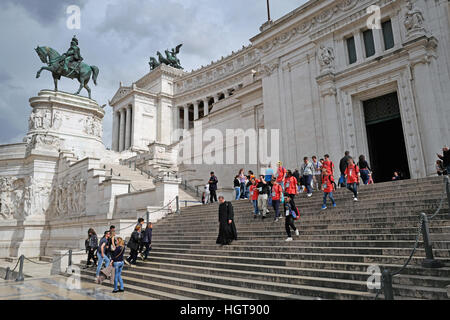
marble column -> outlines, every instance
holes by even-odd
[[[118,112],[114,112],[113,125],[113,129],[112,146],[112,150],[118,152],[119,150],[119,135],[120,117],[120,113]]]
[[[226,98],[230,97],[230,92],[227,88],[227,90],[225,90],[224,95],[225,95],[225,99],[228,99]]]
[[[185,130],[189,130],[189,105],[185,105],[184,108],[184,128]]]
[[[128,106],[126,109],[126,120],[125,139],[125,150],[127,150],[130,148],[131,144],[131,135],[132,125],[131,118],[132,110],[131,106]]]
[[[194,121],[198,120],[199,118],[199,102],[197,101],[195,102],[194,103]]]
[[[382,31],[381,29],[373,29],[372,31],[373,33],[375,49],[375,54],[377,55],[382,54],[382,53],[384,50],[384,42],[383,38]]]
[[[119,131],[120,129],[119,140],[119,152],[120,152],[124,151],[125,145],[125,134],[126,120],[126,116],[125,109],[122,108],[120,111],[120,124]]]
[[[208,99],[204,99],[203,101],[204,105],[204,115],[205,117],[209,115],[209,101]]]
[[[357,58],[357,62],[361,62],[363,61],[365,57],[365,53],[363,49],[362,43],[362,39],[361,34],[362,33],[358,32],[354,34],[355,41],[355,45]]]

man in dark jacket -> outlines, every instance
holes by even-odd
[[[234,212],[232,204],[230,202],[226,202],[223,196],[220,196],[219,199],[219,234],[216,243],[222,245],[231,245],[232,241],[237,240],[237,232],[236,227],[234,221]]]
[[[341,181],[342,187],[346,188],[347,186],[346,180],[345,177],[345,172],[347,168],[348,164],[348,160],[351,158],[350,153],[351,152],[347,151],[346,150],[345,155],[340,161],[339,168],[340,168],[341,176],[340,183]]]
[[[261,174],[257,187],[259,195],[258,196],[258,209],[261,214],[262,212],[262,219],[265,219],[268,212],[269,212],[268,207],[268,199],[271,192],[271,182],[269,183],[264,180],[264,176],[262,175]]]
[[[443,155],[439,155],[438,153],[438,156],[443,162],[444,169],[447,171],[447,174],[450,174],[450,151],[448,147],[444,147],[443,150]]]
[[[211,172],[210,177],[208,184],[209,184],[210,196],[210,202],[213,203],[218,201],[216,191],[217,193],[217,189],[218,179],[215,175],[214,172]]]
[[[150,250],[151,252],[152,233],[153,225],[152,223],[148,223],[144,232],[143,233],[143,237],[142,242],[145,247],[145,250],[143,254],[143,260],[145,261],[148,257]]]
[[[142,237],[141,230],[141,226],[137,224],[134,231],[131,235],[130,239],[128,243],[128,247],[131,250],[130,255],[126,260],[131,266],[136,264],[138,253],[138,251]]]

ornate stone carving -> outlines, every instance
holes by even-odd
[[[53,211],[56,216],[80,216],[86,213],[86,191],[87,181],[78,175],[70,179],[66,180],[54,188],[52,192],[53,196],[51,200]]]
[[[58,151],[61,145],[61,142],[59,138],[55,136],[51,135],[46,135],[36,134],[29,138],[27,140],[28,144],[27,147],[27,151],[26,149],[27,154],[31,153],[32,150],[37,149],[50,150],[54,150]]]
[[[86,134],[101,138],[102,134],[102,126],[101,121],[93,116],[90,116],[80,120],[83,121],[84,131]]]
[[[334,69],[335,56],[333,48],[330,47],[320,46],[318,54],[320,66],[322,72],[329,71],[333,71]]]
[[[271,63],[263,65],[263,74],[268,77],[272,75],[275,70],[277,70],[279,66],[279,62],[275,62]]]
[[[405,15],[404,24],[406,31],[406,35],[408,39],[418,36],[426,35],[426,31],[424,25],[424,19],[422,11],[416,7],[415,0],[407,0],[408,4],[407,7],[407,11]]]

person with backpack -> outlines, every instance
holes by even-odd
[[[143,234],[142,242],[145,248],[145,250],[143,254],[143,261],[145,261],[148,257],[150,250],[151,252],[152,233],[153,225],[152,223],[148,223],[145,230]]]
[[[347,189],[349,189],[354,195],[354,199],[353,199],[356,203],[358,200],[358,186],[357,186],[360,180],[360,171],[358,166],[354,164],[353,158],[349,158],[348,163],[348,165],[345,171],[345,176],[347,185]]]
[[[331,180],[331,176],[328,172],[327,169],[323,168],[322,173],[322,189],[324,193],[323,203],[322,210],[326,210],[327,208],[327,198],[329,197],[332,202],[334,208],[336,208],[336,203],[334,198],[333,195],[334,188]]]
[[[252,184],[250,187],[250,198],[252,202],[254,209],[254,219],[256,219],[260,214],[258,207],[258,201],[259,193],[257,187],[257,181],[254,177],[252,180]]]
[[[292,235],[291,232],[291,227],[293,231],[294,230],[296,236],[300,236],[299,231],[296,227],[294,223],[295,219],[299,219],[299,214],[298,210],[292,202],[292,199],[289,194],[285,194],[285,199],[284,210],[286,219],[285,222],[285,227],[288,238],[287,237],[286,242],[290,242],[293,241]]]
[[[100,272],[104,261],[105,263],[105,267],[109,266],[110,262],[110,258],[108,257],[109,253],[109,245],[110,231],[105,231],[103,237],[100,241],[99,246],[97,252],[98,261],[96,273],[96,280],[95,278],[96,283],[99,283]]]
[[[323,162],[322,167],[326,169],[334,187],[334,190],[336,190],[336,185],[334,177],[335,167],[334,163],[330,160],[330,157],[327,153],[324,157],[324,161]]]
[[[321,190],[322,178],[322,166],[321,162],[319,162],[316,156],[313,156],[312,159],[312,164],[314,168],[313,177],[314,189],[317,190]]]
[[[117,245],[114,251],[111,255],[112,256],[111,260],[111,264],[114,268],[114,288],[113,293],[124,292],[124,287],[123,280],[121,275],[124,265],[124,260],[123,258],[125,250],[124,240],[119,237],[115,240],[117,241]],[[120,289],[117,288],[120,283]]]
[[[341,177],[339,181],[343,181],[342,186],[343,188],[347,187],[345,176],[345,171],[347,167],[349,159],[351,158],[350,156],[350,152],[348,151],[346,151],[344,157],[340,160],[339,167],[341,173]]]
[[[272,205],[274,209],[275,213],[275,217],[274,221],[277,222],[280,220],[280,207],[283,191],[281,185],[276,182],[276,179],[272,179],[273,186],[272,187]]]
[[[131,235],[130,239],[128,243],[128,248],[131,250],[130,255],[126,260],[130,266],[136,265],[138,253],[138,251],[141,241],[141,225],[136,225],[135,229]]]
[[[87,263],[86,264],[86,268],[89,268],[91,264],[91,259],[93,260],[94,266],[97,264],[97,260],[96,253],[98,246],[98,238],[96,233],[94,229],[90,228],[88,231],[88,237],[85,242],[86,246],[86,253],[88,253]]]

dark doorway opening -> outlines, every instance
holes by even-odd
[[[368,143],[374,182],[384,182],[391,181],[395,171],[400,172],[402,179],[410,179],[410,174],[402,124],[398,101],[397,93],[393,93],[364,102],[364,110]]]

